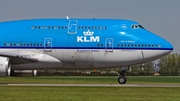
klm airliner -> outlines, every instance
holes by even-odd
[[[122,67],[118,81],[121,84],[125,84],[127,80],[125,76],[125,72],[129,69],[129,66],[138,64],[154,60],[166,55],[173,50],[173,46],[169,42],[153,33],[145,29],[143,26],[136,22],[130,20],[112,19],[69,19],[68,17],[65,19],[40,19],[20,20],[14,21],[0,22],[0,76],[8,76],[13,74],[15,70],[28,70],[51,69],[92,69],[107,68]]]

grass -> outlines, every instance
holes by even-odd
[[[162,87],[53,87],[49,86],[47,87],[43,87],[21,86],[23,87],[15,86],[0,86],[0,101],[179,101],[180,97],[180,87],[166,87],[168,88]],[[35,84],[69,84],[67,83],[78,84],[117,84],[117,76],[102,76],[104,77],[98,76],[80,76],[76,77],[72,76],[60,76],[62,77],[49,76],[47,77],[43,76],[41,77],[0,77],[0,84],[30,84],[28,83]],[[128,84],[148,84],[157,83],[161,84],[168,83],[172,83],[179,84],[180,82],[180,77],[178,76],[139,76],[131,77],[132,76],[128,77]]]
[[[145,87],[0,87],[0,100],[3,101],[179,101],[180,97],[179,95],[180,93],[180,88],[167,88],[159,87],[161,88]]]
[[[118,84],[117,80],[118,76],[41,76],[39,77],[0,77],[0,84],[34,84],[32,83],[39,84]],[[142,84],[163,83],[180,83],[180,76],[130,76],[129,75],[127,84]]]

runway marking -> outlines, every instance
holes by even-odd
[[[180,87],[180,84],[0,84],[0,86],[62,86],[67,87],[65,86],[69,87],[68,86],[70,87],[71,86],[84,87],[82,86],[87,87]]]

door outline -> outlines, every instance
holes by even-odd
[[[44,52],[52,52],[52,38],[45,38],[44,41]]]
[[[68,34],[76,34],[77,32],[77,20],[69,20],[68,27]]]
[[[105,43],[105,51],[108,52],[113,52],[113,38],[106,38]]]

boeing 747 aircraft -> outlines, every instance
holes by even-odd
[[[118,81],[121,84],[125,84],[127,80],[125,76],[125,72],[129,69],[129,66],[146,62],[154,60],[160,58],[165,55],[169,53],[173,50],[173,46],[169,42],[153,33],[145,29],[143,26],[136,22],[130,20],[112,19],[68,19],[42,19],[22,20],[14,21],[0,22],[0,76],[10,76],[14,70],[28,70],[51,69],[90,69],[107,68],[122,67]]]

